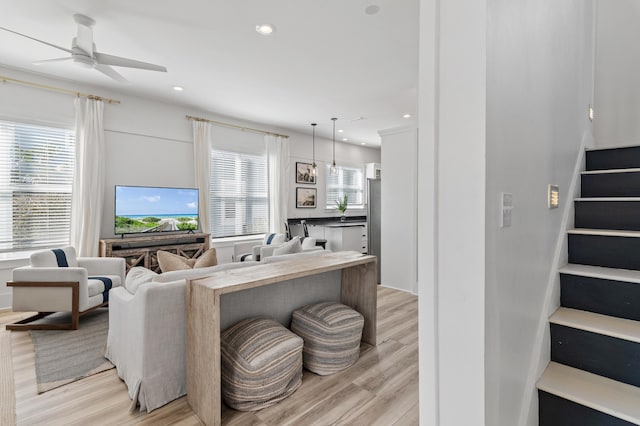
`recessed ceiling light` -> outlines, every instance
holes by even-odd
[[[261,25],[256,25],[255,29],[259,34],[264,35],[268,35],[272,34],[275,30],[275,26],[274,26],[270,24],[259,24]]]
[[[366,142],[361,142],[361,145],[366,145]]]
[[[345,131],[342,129],[337,130],[338,133],[342,133]]]
[[[368,15],[373,15],[377,14],[380,10],[380,7],[377,5],[370,5],[365,8],[365,13]]]
[[[180,92],[184,90],[185,89],[181,86],[180,86],[174,85],[176,86],[172,86],[172,88],[175,92],[176,91]]]
[[[409,118],[412,116],[409,114],[405,114],[404,113],[403,118]]]
[[[342,141],[348,141],[348,138],[343,138]]]

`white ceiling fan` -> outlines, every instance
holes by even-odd
[[[93,68],[111,78],[119,82],[126,82],[127,80],[110,66],[117,66],[164,72],[167,72],[166,67],[125,58],[101,53],[95,50],[95,45],[93,41],[93,33],[92,28],[95,23],[93,19],[81,14],[74,14],[73,17],[78,26],[78,31],[77,36],[73,38],[72,42],[71,49],[63,47],[2,27],[0,29],[19,35],[61,50],[71,54],[71,56],[34,62],[34,64],[44,64],[53,62],[70,61],[88,67]]]

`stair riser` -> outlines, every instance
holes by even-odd
[[[569,327],[551,323],[551,359],[556,362],[586,371],[618,381],[640,387],[640,343],[633,342]]]
[[[634,424],[601,412],[543,391],[538,391],[539,403],[539,426],[565,426],[569,425],[592,426],[631,426]]]
[[[640,270],[640,238],[591,235],[568,234],[568,257],[569,263],[637,270]]]
[[[581,175],[581,195],[583,198],[596,197],[640,197],[640,172],[625,172],[623,173],[591,174]]]
[[[561,306],[586,311],[622,318],[640,321],[640,284],[573,275],[560,273],[561,287]]]
[[[640,147],[633,147],[617,148],[604,150],[588,151],[586,153],[586,170],[590,171],[595,170],[621,169],[624,168],[640,168]]]
[[[602,229],[625,230],[636,230],[640,231],[640,201],[575,201],[575,228],[581,228]]]

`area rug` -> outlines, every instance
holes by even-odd
[[[5,330],[4,324],[0,324],[0,395],[3,395],[0,399],[0,425],[11,425],[16,424],[15,413],[15,393],[12,361],[11,346],[11,336],[10,332]]]
[[[115,367],[104,356],[108,331],[108,309],[104,308],[86,314],[82,316],[77,330],[30,330],[35,352],[35,363],[37,387],[37,392],[42,393],[89,376],[105,371]],[[50,323],[63,322],[69,322],[69,314],[59,313],[38,321]]]

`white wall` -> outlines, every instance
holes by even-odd
[[[562,206],[571,209],[571,198],[568,189],[583,140],[588,140],[591,129],[587,114],[592,92],[592,61],[594,2],[587,0],[546,1],[534,0],[489,0],[488,5],[487,60],[486,243],[486,425],[537,425],[537,395],[534,390],[535,380],[549,360],[547,316],[559,304],[554,257],[563,237],[563,209],[548,210],[546,197],[548,184],[559,184]],[[512,227],[499,228],[499,195],[502,191],[513,193]],[[555,294],[555,299],[546,307],[547,294]],[[566,249],[557,251],[566,259]]]
[[[378,132],[382,138],[381,153],[381,160],[384,165],[384,171],[381,181],[381,192],[382,196],[381,205],[381,258],[385,260],[381,264],[381,283],[387,286],[417,294],[417,223],[417,128],[397,128]]]
[[[292,174],[290,183],[291,193],[289,200],[288,218],[327,217],[339,217],[340,213],[335,209],[325,209],[326,191],[326,165],[332,163],[333,149],[332,141],[316,137],[316,163],[318,167],[318,173],[315,185],[295,184],[295,162],[312,163],[312,136],[297,134],[294,140],[292,135],[292,140],[290,146],[290,153]],[[364,164],[373,162],[380,163],[381,149],[336,142],[336,162],[338,166],[362,168],[364,177]],[[317,207],[313,209],[305,208],[296,208],[295,187],[317,188]],[[346,212],[346,216],[357,216],[366,215],[366,206],[360,209],[349,207]],[[326,123],[325,126],[331,126],[331,123]],[[324,124],[318,123],[318,128]]]
[[[419,156],[419,231],[420,383],[421,425],[484,424],[502,426],[538,424],[535,379],[550,356],[543,337],[551,296],[558,296],[553,267],[556,253],[562,257],[562,219],[572,203],[565,197],[583,141],[590,141],[591,128],[586,114],[592,91],[592,74],[594,0],[570,0],[560,3],[549,0],[421,0]],[[513,227],[498,229],[498,192],[511,192],[514,196]],[[560,184],[565,210],[548,211],[546,207],[546,184]]]
[[[485,416],[484,371],[485,343],[484,339],[485,237],[485,185],[486,39],[486,0],[421,0],[419,121],[419,236],[420,384],[420,420],[424,425],[482,425]]]
[[[640,109],[640,41],[640,3],[636,0],[598,1],[595,91],[594,105],[595,109],[594,129],[597,146],[602,147],[633,145],[640,144],[640,121],[637,116]]]
[[[311,136],[194,109],[177,103],[171,104],[92,87],[82,86],[66,81],[51,79],[37,75],[0,67],[0,75],[94,94],[120,100],[121,104],[105,105],[104,121],[106,149],[105,160],[107,164],[105,182],[104,206],[101,237],[106,238],[113,237],[114,205],[114,185],[136,185],[190,187],[194,186],[191,122],[185,119],[185,114],[290,135],[292,171],[296,161],[311,162]],[[0,118],[55,124],[73,128],[75,117],[72,96],[10,83],[0,84]],[[362,167],[366,162],[380,162],[380,150],[356,145],[336,142],[336,160],[338,164]],[[247,140],[261,139],[263,135],[214,126],[214,133],[226,143],[240,144]],[[289,217],[339,216],[332,211],[327,212],[320,206],[316,209],[295,209],[295,179],[292,173]],[[319,165],[332,160],[332,142],[325,139],[316,138],[316,160]],[[230,262],[233,251],[233,241],[221,243],[214,242],[220,262]],[[0,309],[10,305],[10,290],[5,287],[6,279],[0,275]],[[318,197],[324,197],[324,183],[320,178]],[[0,257],[0,274],[6,264]],[[365,213],[347,210],[349,214]]]

